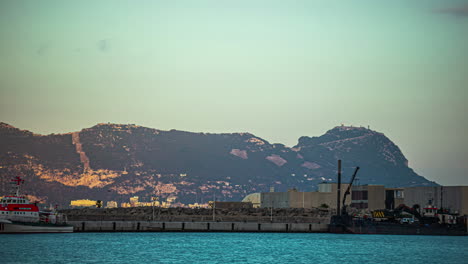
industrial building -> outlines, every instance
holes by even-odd
[[[411,206],[416,204],[422,207],[429,205],[438,208],[447,209],[454,213],[458,213],[462,215],[468,215],[468,186],[436,186],[432,187],[412,187],[404,188],[404,200],[406,205]]]
[[[359,186],[353,186],[351,193],[351,203],[350,207],[361,209],[367,209],[372,210],[381,209],[385,208],[385,187],[382,185],[363,185]]]
[[[452,213],[457,213],[463,215],[468,215],[468,186],[448,186],[426,187],[387,188],[383,185],[359,185],[352,186],[350,194],[347,199],[345,204],[352,208],[371,211],[382,209],[393,209],[402,204],[409,206],[418,205],[423,208],[429,205],[432,207],[447,209]],[[323,207],[336,209],[337,205],[337,183],[319,183],[317,192],[302,192],[292,189],[287,192],[271,192],[259,193],[260,201],[256,200],[262,208],[316,208]],[[342,201],[345,192],[349,184],[342,184],[340,201]],[[257,198],[259,194],[254,194]]]
[[[336,208],[338,183],[321,183],[317,186],[319,187],[317,192],[300,192],[294,189],[292,189],[287,192],[269,192],[260,194],[260,207],[287,208],[306,208],[323,207]],[[341,187],[341,199],[342,201],[346,188],[348,188],[348,184],[342,184]],[[350,199],[347,199],[346,205],[350,205]]]
[[[261,194],[259,193],[253,193],[248,195],[241,201],[244,202],[248,202],[252,203],[253,207],[253,208],[257,208],[261,207],[260,198],[261,200]]]

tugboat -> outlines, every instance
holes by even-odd
[[[50,211],[46,212],[40,211],[37,205],[31,202],[24,196],[20,196],[20,186],[25,182],[21,177],[17,176],[11,182],[14,186],[12,195],[5,196],[0,201],[0,234],[3,233],[68,233],[73,232],[73,226],[66,224],[66,218],[63,214],[59,214],[54,211]]]

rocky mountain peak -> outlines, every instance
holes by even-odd
[[[386,162],[393,166],[401,166],[406,167],[408,166],[408,162],[401,151],[398,146],[382,133],[362,127],[342,126],[338,126],[328,131],[324,135],[317,137],[301,137],[297,146],[296,147],[304,151],[311,149],[319,149],[323,151],[334,152],[336,156],[340,156],[344,158],[351,159],[354,157],[368,157],[363,162],[371,161]],[[373,155],[367,155],[371,153]]]
[[[267,191],[272,187],[281,192],[294,187],[307,191],[313,190],[319,182],[336,180],[336,159],[343,159],[343,175],[351,175],[354,166],[360,166],[359,178],[361,184],[383,184],[387,186],[420,186],[435,184],[414,173],[407,165],[407,160],[396,145],[383,134],[366,128],[338,126],[317,137],[301,137],[297,146],[289,148],[281,144],[271,144],[267,141],[250,133],[197,133],[175,130],[165,131],[129,124],[102,123],[78,132],[37,137],[23,137],[32,134],[1,123],[0,128],[0,168],[9,168],[0,172],[0,178],[7,179],[10,173],[21,173],[28,176],[34,187],[28,190],[29,194],[40,196],[48,195],[51,200],[67,204],[72,199],[122,200],[138,195],[143,201],[158,191],[162,199],[170,197],[183,204],[206,201],[215,193],[218,200],[240,200],[248,193]]]
[[[2,122],[0,122],[0,135],[19,136],[31,136],[34,134],[26,130],[22,130],[15,127],[6,123]]]
[[[0,128],[6,129],[10,128],[11,130],[11,128],[15,129],[16,128],[6,123],[2,122],[0,122]]]

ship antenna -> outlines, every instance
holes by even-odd
[[[13,190],[13,194],[16,196],[19,196],[20,190],[20,185],[24,183],[24,181],[21,177],[17,176],[15,178],[10,181],[14,184]]]

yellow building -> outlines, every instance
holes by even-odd
[[[139,197],[137,196],[132,197],[130,199],[130,203],[132,207],[134,207],[138,206],[139,202],[138,199],[139,201]]]
[[[123,202],[125,203],[121,203],[121,207],[125,208],[130,207],[132,207],[130,203],[127,203]]]
[[[70,202],[70,206],[73,207],[95,207],[97,202],[96,200],[92,200],[84,199],[82,200],[74,200]]]
[[[167,203],[173,203],[177,198],[177,196],[171,195],[167,198]]]
[[[117,202],[115,201],[108,201],[106,207],[107,208],[117,208],[118,206]]]

